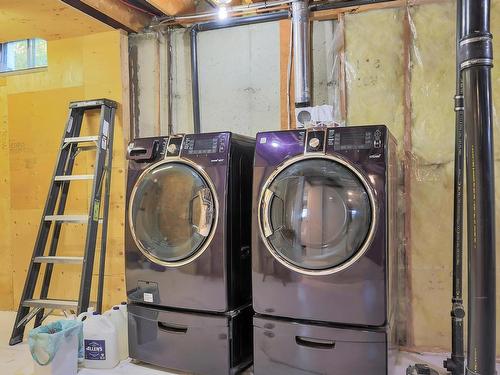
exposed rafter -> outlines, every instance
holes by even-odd
[[[123,29],[130,32],[137,32],[148,26],[151,20],[151,15],[130,6],[125,1],[119,0],[61,0],[64,2],[112,27]]]
[[[172,16],[195,11],[195,4],[193,0],[146,0],[147,2],[167,15]]]

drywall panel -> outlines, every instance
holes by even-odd
[[[403,22],[403,11],[398,9],[388,9],[356,14],[349,14],[345,16],[347,101],[348,112],[347,121],[349,125],[376,124],[383,124],[387,125],[396,138],[400,149],[402,148],[403,130],[403,46],[402,40]]]
[[[280,69],[279,26],[277,22],[238,27],[234,28],[202,32],[198,34],[198,52],[201,122],[201,130],[205,132],[231,130],[238,133],[253,136],[259,131],[266,130],[279,129],[280,125]]]
[[[455,125],[454,104],[453,100],[455,93],[455,23],[456,15],[455,2],[448,2],[415,7],[410,11],[413,36],[411,80],[412,124],[412,149],[413,153],[420,163],[430,164],[447,163],[454,159],[454,133]]]

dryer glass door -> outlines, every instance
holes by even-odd
[[[314,271],[332,269],[346,263],[360,251],[366,241],[372,225],[372,207],[366,186],[351,168],[334,160],[325,158],[310,158],[300,160],[283,169],[268,185],[262,196],[261,207],[261,227],[264,238],[269,248],[288,265],[302,269]]]
[[[132,233],[141,251],[153,261],[157,260],[161,263],[175,263],[190,257],[200,250],[212,231],[214,225],[215,207],[213,193],[207,182],[196,169],[182,162],[167,162],[157,166],[141,177],[137,183],[133,194],[129,213]]]

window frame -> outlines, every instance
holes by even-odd
[[[0,43],[0,75],[5,74],[14,74],[19,72],[23,72],[47,68],[48,66],[48,60],[47,41],[43,39],[39,38],[30,38],[26,39],[22,39]],[[21,68],[17,69],[9,69],[7,64],[8,58],[8,45],[14,43],[18,43],[21,42],[26,42],[26,67]],[[42,65],[36,65],[36,53],[37,41],[44,41],[46,46],[45,53],[46,57],[46,63]]]

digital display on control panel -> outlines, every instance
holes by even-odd
[[[188,154],[195,155],[209,154],[216,153],[218,149],[218,137],[208,138],[196,138],[186,137],[185,139],[183,148],[186,150]]]
[[[335,150],[360,150],[365,149],[378,148],[382,146],[382,143],[380,130],[375,130],[377,131],[363,129],[355,130],[351,128],[350,131],[338,131],[329,133],[328,140],[329,144],[333,143]]]
[[[194,143],[194,150],[211,150],[213,147],[213,143],[214,143],[212,139],[196,139]]]

